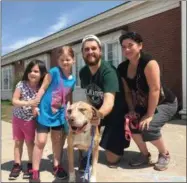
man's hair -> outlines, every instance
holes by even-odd
[[[88,41],[96,41],[99,47],[101,48],[101,42],[97,36],[93,35],[88,35],[84,37],[82,41],[82,49],[83,47],[85,42]]]

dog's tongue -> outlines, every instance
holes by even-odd
[[[72,130],[76,133],[82,133],[80,132],[84,131],[85,127],[86,127],[87,123],[85,124],[81,127],[71,126]]]

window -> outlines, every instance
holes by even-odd
[[[102,46],[102,59],[106,60],[107,61],[111,64],[115,66],[116,68],[121,61],[121,58],[119,52],[119,44],[116,40],[116,42],[110,43],[106,43],[103,45]]]
[[[114,42],[116,43],[111,43],[107,44],[107,49],[108,47],[107,52],[107,58],[108,62],[117,67],[119,63],[119,59],[118,48],[118,42]]]
[[[2,90],[11,90],[12,88],[13,82],[12,78],[13,80],[12,73],[12,65],[8,66],[2,67],[2,73],[1,71],[2,76],[1,78]]]
[[[102,55],[102,60],[105,60],[105,45],[103,43],[101,47]]]
[[[80,52],[81,53],[77,53],[76,56],[76,66],[75,70],[76,76],[76,86],[80,86],[79,72],[81,68],[85,65],[84,61],[82,57],[82,53]]]

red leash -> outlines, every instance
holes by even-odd
[[[138,118],[139,120],[139,116],[138,114],[132,115],[128,114],[126,115],[125,116],[125,121],[124,125],[125,135],[126,140],[130,141],[132,136],[132,134],[130,128],[131,127],[133,129],[138,129],[139,127]]]

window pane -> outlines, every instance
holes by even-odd
[[[7,69],[4,69],[3,72],[3,80],[4,88],[3,89],[7,90],[8,88],[8,74]]]
[[[2,67],[1,74],[1,89],[3,89],[3,69]]]
[[[113,57],[112,48],[112,44],[108,44],[107,47],[108,48],[107,53],[107,61],[111,64],[113,64]]]
[[[113,47],[113,64],[117,67],[119,63],[118,49],[118,43],[116,43],[118,42],[114,43],[112,49]]]
[[[9,67],[9,71],[8,84],[8,89],[12,89],[12,85],[13,83],[12,78],[13,80],[12,73],[12,69],[13,68]]]
[[[108,52],[108,60],[113,60],[113,52]]]
[[[108,44],[108,52],[112,52],[112,44]]]
[[[104,60],[105,60],[105,46],[103,44],[101,47],[102,55],[101,59]]]
[[[107,55],[108,59],[107,57],[108,62],[117,67],[119,63],[119,59],[118,48],[118,42],[114,42],[116,43],[111,43],[107,45],[108,49],[107,50]]]
[[[12,73],[12,67],[11,66],[7,66],[7,67],[2,68],[2,80],[1,78],[2,85],[2,89],[7,90],[12,89],[13,78]]]

